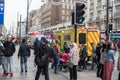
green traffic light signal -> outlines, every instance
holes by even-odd
[[[85,3],[80,2],[76,2],[75,5],[75,14],[73,15],[75,15],[74,19],[75,17],[74,21],[75,19],[75,24],[83,24],[83,23],[85,19],[84,15],[85,13],[84,9],[85,7]]]
[[[79,19],[79,23],[81,23],[82,24],[85,19],[86,18],[82,17]]]

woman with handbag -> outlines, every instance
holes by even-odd
[[[78,64],[78,59],[79,53],[77,49],[77,44],[76,43],[72,43],[69,55],[70,60],[73,65],[73,67],[69,68],[70,70],[70,80],[77,80],[77,69],[76,68]]]

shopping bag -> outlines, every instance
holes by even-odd
[[[73,64],[69,59],[66,63],[66,66],[69,68],[73,68]]]

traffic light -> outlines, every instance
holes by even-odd
[[[74,22],[74,13],[76,12],[72,12],[72,25],[76,24]]]
[[[109,33],[112,33],[113,26],[114,25],[110,23],[108,26],[109,26]]]
[[[84,17],[85,11],[84,12],[85,4],[82,2],[75,2],[75,15],[74,13],[75,17],[75,23],[78,24],[82,24],[85,19]]]

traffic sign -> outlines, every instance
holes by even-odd
[[[110,36],[110,38],[116,38],[116,39],[120,38],[120,33],[112,33]]]
[[[0,25],[4,25],[4,1],[0,1]]]

